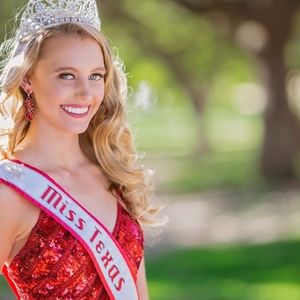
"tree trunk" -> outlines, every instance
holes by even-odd
[[[189,96],[189,98],[192,102],[194,108],[196,125],[196,133],[194,151],[193,155],[197,158],[202,154],[210,151],[211,149],[208,138],[204,119],[206,102],[207,100],[207,94],[204,88],[191,88],[189,83],[186,87],[183,82],[183,88],[189,87],[186,90]]]
[[[263,175],[269,179],[292,179],[296,177],[295,168],[295,160],[300,147],[300,126],[299,121],[296,116],[291,110],[289,106],[285,83],[287,71],[283,55],[285,47],[289,39],[293,24],[293,19],[300,6],[300,0],[246,1],[240,1],[210,0],[206,1],[196,0],[174,0],[179,4],[199,15],[219,10],[227,15],[230,19],[234,28],[237,29],[240,24],[246,21],[255,21],[263,25],[269,33],[269,39],[268,44],[264,50],[260,53],[256,53],[255,57],[259,59],[260,65],[263,69],[263,80],[267,91],[268,99],[267,109],[264,114],[264,121],[265,129],[260,164]]]
[[[265,129],[261,157],[261,169],[264,176],[269,179],[280,179],[280,180],[295,179],[296,175],[294,166],[296,157],[299,151],[300,139],[300,127],[299,122],[296,116],[290,108],[285,83],[287,71],[283,55],[284,45],[275,47],[271,44],[259,58],[264,69],[263,76],[268,97],[267,107],[264,116]]]

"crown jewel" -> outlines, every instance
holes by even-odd
[[[41,29],[51,27],[65,23],[81,23],[89,25],[99,30],[100,30],[101,23],[98,12],[96,0],[29,0],[26,9],[22,15],[18,35],[20,41],[29,35]]]

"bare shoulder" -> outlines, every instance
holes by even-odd
[[[24,238],[36,220],[38,215],[39,215],[40,209],[34,205],[13,189],[5,184],[0,184],[0,221],[0,244],[2,244],[1,237],[6,236],[7,239],[12,239],[13,243],[14,242],[20,239]],[[26,216],[26,218],[23,217]]]
[[[10,187],[4,184],[0,184],[0,219],[1,221],[0,230],[2,234],[8,234],[14,237],[14,240],[22,231],[24,227],[24,215],[28,215],[28,212],[34,209],[32,204],[25,200],[20,194],[15,191]]]
[[[18,237],[21,233],[23,229],[22,218],[22,214],[24,213],[26,204],[25,203],[21,196],[20,196],[11,188],[3,184],[0,184],[0,221],[1,219],[0,226],[0,272],[4,263],[8,258],[14,244]]]

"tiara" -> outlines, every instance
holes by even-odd
[[[88,25],[93,27],[100,31],[101,22],[99,16],[96,0],[30,0],[21,17],[20,26],[18,32],[18,39],[21,40],[31,34],[36,32],[41,29],[47,28],[66,23],[79,23]]]

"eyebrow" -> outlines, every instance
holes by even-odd
[[[67,66],[63,67],[59,67],[59,68],[55,70],[55,72],[59,72],[67,70],[70,70],[77,71],[77,69],[73,67],[70,67]],[[94,69],[93,68],[92,72],[97,71],[101,71],[106,72],[106,68],[104,67],[98,67]]]

